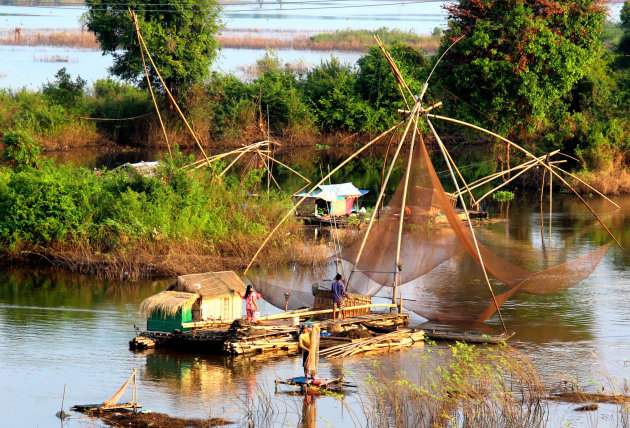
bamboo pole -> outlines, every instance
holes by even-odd
[[[547,169],[543,169],[543,175],[541,184],[540,197],[540,205],[541,227],[541,235],[543,248],[545,248],[544,227],[544,220],[543,203],[544,187]]]
[[[433,114],[427,114],[424,116],[434,118],[459,124],[473,128],[498,138],[503,141],[514,146],[516,148],[524,153],[531,158],[536,159],[536,157],[527,150],[516,144],[506,138],[484,128],[459,120]],[[554,175],[574,193],[583,203],[595,217],[601,225],[620,248],[624,248],[606,226],[601,219],[575,189],[555,171],[551,165],[546,165],[543,161],[537,162],[548,170],[552,174]]]
[[[491,285],[489,279],[477,240],[471,220],[469,216],[467,208],[454,174],[450,163],[447,156],[445,155],[446,149],[439,136],[433,126],[427,115],[425,115],[425,119],[431,131],[435,138],[442,153],[445,158],[452,180],[457,190],[462,207],[465,213],[470,232],[472,236],[475,246],[480,265],[484,274],[485,280],[491,294],[495,307],[500,319],[505,333],[507,334],[507,330],[495,295]]]
[[[144,51],[141,44],[140,37],[139,27],[136,14],[128,8],[132,18],[137,35],[141,56],[147,82],[150,93],[158,116],[165,139],[169,153],[172,159],[172,154],[171,147],[169,142],[167,133],[155,97],[152,87],[144,56]]]
[[[262,143],[256,143],[250,145],[239,148],[228,152],[215,155],[209,157],[210,161],[213,162],[217,161],[232,155],[244,152],[254,152],[254,150],[266,144]],[[185,168],[190,166],[194,166],[195,170],[206,166],[205,159],[202,159],[184,167]]]
[[[270,180],[271,178],[281,192],[281,190],[282,190],[280,186],[273,176],[270,171],[269,163],[266,160],[262,155],[259,150],[256,150],[256,152],[262,161],[264,166],[266,167],[268,173],[267,188],[267,192],[269,195],[270,189]]]
[[[298,313],[297,314],[285,313],[275,314],[263,317],[258,318],[259,321],[284,319],[291,318],[297,315],[301,317],[306,316],[320,315],[332,313],[334,309],[324,309],[322,310],[314,310]],[[363,309],[380,308],[385,308],[396,307],[395,304],[378,303],[374,304],[369,304],[346,307],[345,310],[348,311]]]
[[[250,151],[254,147],[267,145],[272,142],[266,141],[262,141],[254,143],[231,150],[231,151],[210,156],[209,157],[212,161],[226,157],[230,155],[239,153],[244,150]],[[199,165],[205,163],[205,159],[200,159],[202,160],[197,160],[187,165],[183,166],[183,168],[186,168]]]
[[[333,242],[335,246],[335,260],[337,267],[337,272],[339,272],[338,266],[341,266],[342,273],[344,280],[346,277],[345,268],[343,264],[339,255],[342,249],[342,248],[339,236],[339,230],[337,226],[336,217],[329,211],[330,216],[332,221],[334,230],[333,237]],[[332,185],[331,178],[329,174],[329,185]],[[328,171],[330,174],[330,166],[328,166]],[[321,168],[320,173],[321,175]]]
[[[323,184],[328,177],[326,177],[315,184],[313,188],[293,206],[274,228],[265,239],[246,268],[242,276],[244,278],[253,264],[259,254],[275,233],[286,219],[289,218],[298,206],[301,205],[308,195],[318,188],[319,185]],[[330,175],[332,175],[361,153],[372,145],[381,138],[400,126],[402,121],[383,132],[354,153],[343,162],[331,171]]]
[[[221,177],[238,161],[241,157],[247,153],[248,153],[248,151],[244,151],[239,154],[239,155],[235,157],[231,163],[220,173],[218,177],[220,178]]]
[[[418,133],[418,122],[417,118],[418,110],[417,108],[414,116],[410,118],[410,124],[413,120],[414,128],[410,145],[407,167],[403,189],[400,212],[395,261],[396,275],[395,273],[394,286],[392,296],[392,303],[396,303],[396,296],[401,280],[402,263],[400,257],[405,210],[406,206],[407,193],[413,158],[413,153],[415,144],[416,136]],[[420,101],[416,105],[421,106]],[[358,257],[356,262],[358,264]]]
[[[477,200],[477,203],[479,203],[488,196],[509,183],[535,166],[536,166],[536,163],[532,162],[529,166],[523,169],[516,174],[512,176],[507,180],[503,182],[499,185],[487,192],[481,197]]]
[[[164,81],[157,67],[154,62],[146,44],[140,32],[139,31],[139,27],[137,26],[138,35],[141,43],[144,48],[151,63],[154,68],[157,75],[164,87],[164,88],[177,110],[194,139],[206,161],[210,166],[210,162],[204,150],[195,133],[190,126],[179,106],[175,100],[170,90]],[[137,25],[137,19],[136,22]]]
[[[470,189],[472,190],[477,188],[488,183],[502,175],[507,171],[501,171],[502,172],[497,172],[487,176],[479,179],[469,184]],[[511,172],[521,169],[526,168],[533,163],[534,165],[538,162],[535,160],[530,160],[514,167],[509,170],[507,170]],[[556,150],[549,153],[549,156],[552,156],[560,152]],[[538,158],[541,159],[547,156],[546,154]]]
[[[380,206],[383,196],[396,161],[403,145],[407,134],[413,120],[409,119],[406,127],[395,152],[382,187],[376,202],[376,207]],[[375,209],[372,214],[362,241],[346,285],[346,289],[348,289],[363,251],[378,211]],[[417,102],[412,110],[412,116],[415,115],[421,105]],[[400,216],[404,215],[401,211]]]
[[[270,160],[282,166],[295,174],[304,180],[308,183],[311,183],[311,180],[308,179],[290,167],[274,158],[270,156],[263,152],[260,152],[266,157]]]
[[[391,68],[398,85],[403,87],[409,94],[414,101],[416,100],[414,95],[406,83],[394,61],[389,52],[385,49],[383,44],[379,36],[376,34],[373,36],[377,43],[377,44],[383,53]],[[401,88],[402,97],[407,107],[409,106]]]
[[[553,176],[554,175],[550,174],[549,179],[549,245],[551,249],[552,243],[552,203],[553,199],[552,186],[552,182]],[[547,164],[549,163],[549,159],[547,157]]]

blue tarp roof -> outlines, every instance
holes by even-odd
[[[349,197],[361,197],[370,191],[366,190],[360,190],[351,183],[340,183],[342,184],[325,185],[321,185],[315,190],[309,194],[305,192],[296,194],[293,196],[302,197],[307,196],[319,198],[328,201],[332,201],[340,199],[345,199]]]

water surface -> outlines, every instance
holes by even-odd
[[[128,341],[134,336],[134,324],[143,328],[144,320],[136,310],[142,299],[162,289],[169,281],[107,282],[45,269],[24,269],[5,267],[0,272],[0,352],[2,356],[0,393],[4,426],[51,426],[58,423],[54,415],[60,409],[63,386],[67,386],[65,405],[102,401],[111,395],[136,367],[139,374],[139,398],[145,408],[184,417],[221,416],[237,420],[243,417],[245,403],[262,391],[271,398],[278,421],[294,426],[314,411],[297,397],[273,393],[273,380],[278,377],[294,376],[301,371],[299,356],[269,358],[225,358],[159,350],[137,353],[128,350]],[[516,295],[502,307],[508,329],[516,331],[515,342],[520,342],[543,374],[548,385],[559,382],[569,374],[590,390],[611,390],[611,382],[622,382],[630,376],[630,343],[627,339],[630,325],[630,280],[628,275],[630,256],[627,250],[611,248],[592,276],[568,291],[548,296]],[[566,196],[556,195],[551,235],[551,249],[572,248],[571,253],[580,254],[601,244],[606,239],[581,206]],[[377,356],[348,358],[337,362],[321,361],[321,375],[338,375],[344,372],[361,388],[367,374],[375,372],[374,361],[391,373],[403,370],[413,374],[421,349]],[[540,214],[528,196],[524,195],[510,206],[509,221],[490,226],[490,231],[540,246]],[[318,426],[363,426],[365,401],[360,394],[348,394],[343,402],[331,397],[318,398],[315,409]],[[586,414],[573,411],[573,405],[552,405],[548,427],[566,423],[575,426],[618,426],[617,414],[613,406],[600,406],[599,412]],[[590,200],[625,246],[630,245],[630,197],[619,198],[623,210],[615,210],[595,199]],[[474,329],[499,331],[500,323],[496,316]],[[74,415],[63,425],[71,427],[94,424]],[[425,320],[413,315],[412,324],[419,325]],[[499,206],[492,206],[493,216],[500,217]],[[277,311],[268,305],[262,305],[262,312]]]

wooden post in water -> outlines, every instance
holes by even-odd
[[[549,174],[549,248],[551,248],[551,214],[553,210],[553,174]],[[549,158],[547,158],[547,166],[548,164],[550,169],[552,165],[549,165]]]

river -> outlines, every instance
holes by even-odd
[[[71,405],[103,401],[115,392],[134,370],[138,369],[138,396],[144,408],[183,417],[221,416],[243,425],[248,399],[264,396],[271,398],[269,408],[258,408],[271,414],[272,426],[295,426],[315,414],[318,426],[365,426],[365,412],[372,411],[362,393],[367,375],[376,371],[375,362],[386,372],[405,371],[412,372],[424,348],[374,356],[352,357],[340,362],[321,361],[319,373],[325,376],[346,373],[349,380],[358,385],[358,392],[347,394],[343,401],[333,397],[318,397],[313,407],[304,405],[299,397],[273,392],[274,378],[298,375],[301,371],[299,356],[272,358],[251,357],[223,358],[161,350],[131,352],[127,343],[134,335],[134,324],[142,328],[146,324],[137,306],[144,298],[161,290],[170,281],[109,282],[47,269],[6,266],[0,270],[0,380],[1,426],[13,427],[56,426],[61,422],[54,415],[60,409],[65,385],[65,411]],[[599,266],[587,280],[565,292],[549,296],[515,295],[503,307],[503,315],[509,330],[517,332],[513,339],[535,363],[549,385],[571,376],[590,391],[611,390],[611,382],[621,383],[630,376],[630,343],[627,338],[630,325],[630,275],[630,252],[612,246]],[[555,195],[550,248],[569,248],[580,254],[604,242],[605,237],[584,208],[567,195]],[[494,232],[540,246],[540,216],[534,195],[515,200],[509,210],[509,221],[488,226]],[[600,405],[597,412],[575,412],[575,405],[551,404],[547,426],[593,426],[606,427],[621,426],[620,417],[615,406]],[[588,198],[624,246],[630,246],[630,197],[615,198],[623,208],[617,211],[597,198]],[[62,425],[67,427],[98,426],[98,422],[74,413]],[[496,315],[476,329],[499,331],[500,324]],[[493,217],[501,217],[499,206],[491,205]],[[278,310],[264,303],[260,308],[263,313]],[[414,314],[411,324],[418,325],[425,321]]]

